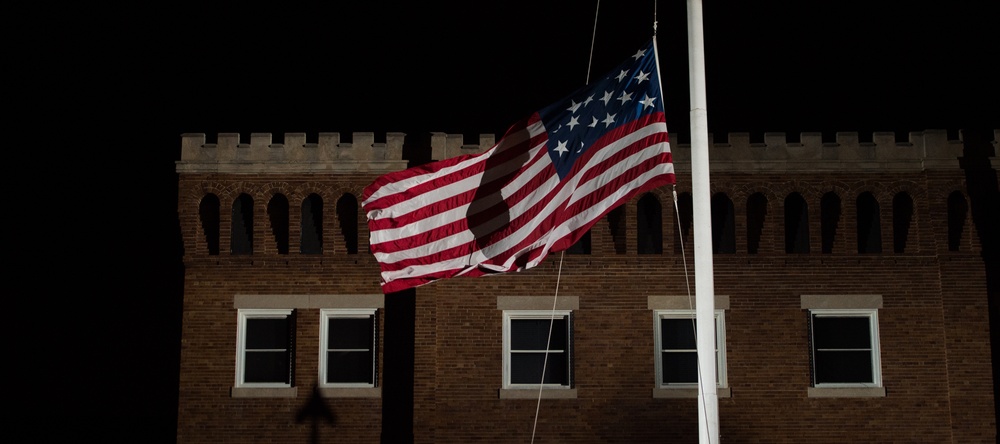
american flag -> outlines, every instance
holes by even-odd
[[[370,248],[380,265],[382,292],[390,293],[457,276],[476,276],[526,270],[538,265],[550,253],[566,250],[581,238],[602,216],[639,193],[675,182],[661,90],[655,40],[649,43],[604,77],[514,124],[494,146],[483,153],[455,157],[383,175],[363,190],[362,205],[367,214],[370,231]]]

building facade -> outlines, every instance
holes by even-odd
[[[720,437],[723,442],[917,442],[984,443],[997,441],[987,272],[974,200],[970,197],[963,135],[928,129],[898,141],[894,133],[837,133],[834,141],[815,134],[766,133],[761,143],[740,132],[710,143],[712,226],[692,226],[689,145],[672,144],[678,185],[647,193],[610,212],[573,248],[523,272],[476,278],[455,278],[384,296],[379,287],[379,265],[368,251],[368,225],[360,204],[363,189],[380,175],[412,166],[403,153],[430,152],[433,160],[483,151],[495,143],[492,134],[466,145],[463,136],[437,133],[413,140],[402,133],[353,133],[349,142],[336,133],[322,133],[313,141],[304,134],[252,134],[247,142],[237,134],[184,134],[177,169],[185,273],[177,439],[178,443],[319,442],[377,443],[698,442],[697,384],[694,342],[693,237],[696,230],[710,230],[713,240]],[[989,149],[994,153],[1000,131],[994,131]]]

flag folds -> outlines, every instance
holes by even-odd
[[[639,193],[675,182],[661,90],[655,41],[651,39],[648,44],[604,77],[512,125],[505,135],[491,149],[478,154],[455,157],[383,175],[363,190],[362,204],[370,230],[370,248],[380,265],[383,293],[389,293],[456,276],[475,276],[524,270],[536,266],[550,253],[566,250],[582,237],[602,216]]]

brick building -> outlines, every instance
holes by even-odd
[[[697,442],[696,384],[692,378],[693,231],[690,188],[690,146],[673,143],[679,200],[675,213],[671,188],[656,189],[609,213],[571,250],[525,272],[478,278],[456,278],[385,296],[380,292],[378,264],[367,250],[368,230],[359,201],[363,189],[378,176],[430,158],[441,159],[491,147],[492,134],[466,146],[463,136],[434,133],[427,139],[396,134],[353,133],[349,142],[336,133],[321,133],[315,141],[302,134],[252,135],[247,142],[237,134],[185,134],[177,170],[185,273],[177,441],[181,443],[312,442],[390,443],[547,442]],[[834,141],[806,132],[792,140],[783,133],[766,133],[761,143],[740,132],[710,144],[713,231],[720,434],[722,442],[996,442],[996,430],[987,271],[975,197],[968,185],[967,139],[930,129],[898,141],[894,133],[837,133]],[[554,321],[544,390],[539,390],[538,343],[546,340],[550,319]],[[985,142],[992,158],[1000,131]]]

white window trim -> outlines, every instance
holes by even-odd
[[[246,336],[246,329],[247,319],[274,318],[284,318],[292,315],[293,309],[238,309],[238,316],[237,348],[236,361],[236,371],[234,388],[291,388],[291,383],[244,383],[245,368],[244,367]],[[289,351],[294,354],[294,350]]]
[[[662,383],[663,366],[660,351],[662,347],[660,319],[665,318],[696,319],[696,310],[654,310],[653,322],[654,326],[654,350],[655,378],[654,387],[659,389],[674,390],[697,388],[698,383]],[[726,352],[725,317],[724,310],[718,308],[714,313],[716,337],[716,344],[717,388],[723,389],[728,387],[728,381],[726,367]]]
[[[373,345],[372,380],[376,382],[371,384],[365,383],[331,383],[326,381],[328,332],[328,320],[331,318],[367,318],[371,316],[377,316],[377,309],[373,308],[367,308],[363,309],[320,309],[320,332],[318,381],[320,381],[320,387],[325,388],[373,388],[377,385],[376,372],[377,370],[376,365],[378,352],[375,344],[376,332],[372,331]]]
[[[868,317],[870,333],[873,383],[813,383],[813,387],[819,389],[831,388],[836,389],[845,388],[850,389],[861,388],[882,389],[882,378],[880,352],[880,344],[878,322],[878,309],[809,309],[810,319],[814,316],[864,317]],[[810,326],[810,354],[815,353],[812,339],[813,331]],[[813,362],[811,370],[815,376],[815,362]]]
[[[555,384],[514,384],[510,383],[511,371],[511,320],[528,319],[542,319],[546,320],[557,318],[568,317],[572,323],[571,310],[504,310],[503,315],[503,390],[539,389],[540,388],[556,390],[573,390],[571,379],[569,385]],[[572,347],[565,351],[569,365],[573,365]],[[568,336],[567,345],[572,346],[573,337]],[[568,323],[567,328],[573,329]],[[501,397],[505,397],[501,391]],[[570,367],[568,371],[573,372]]]

